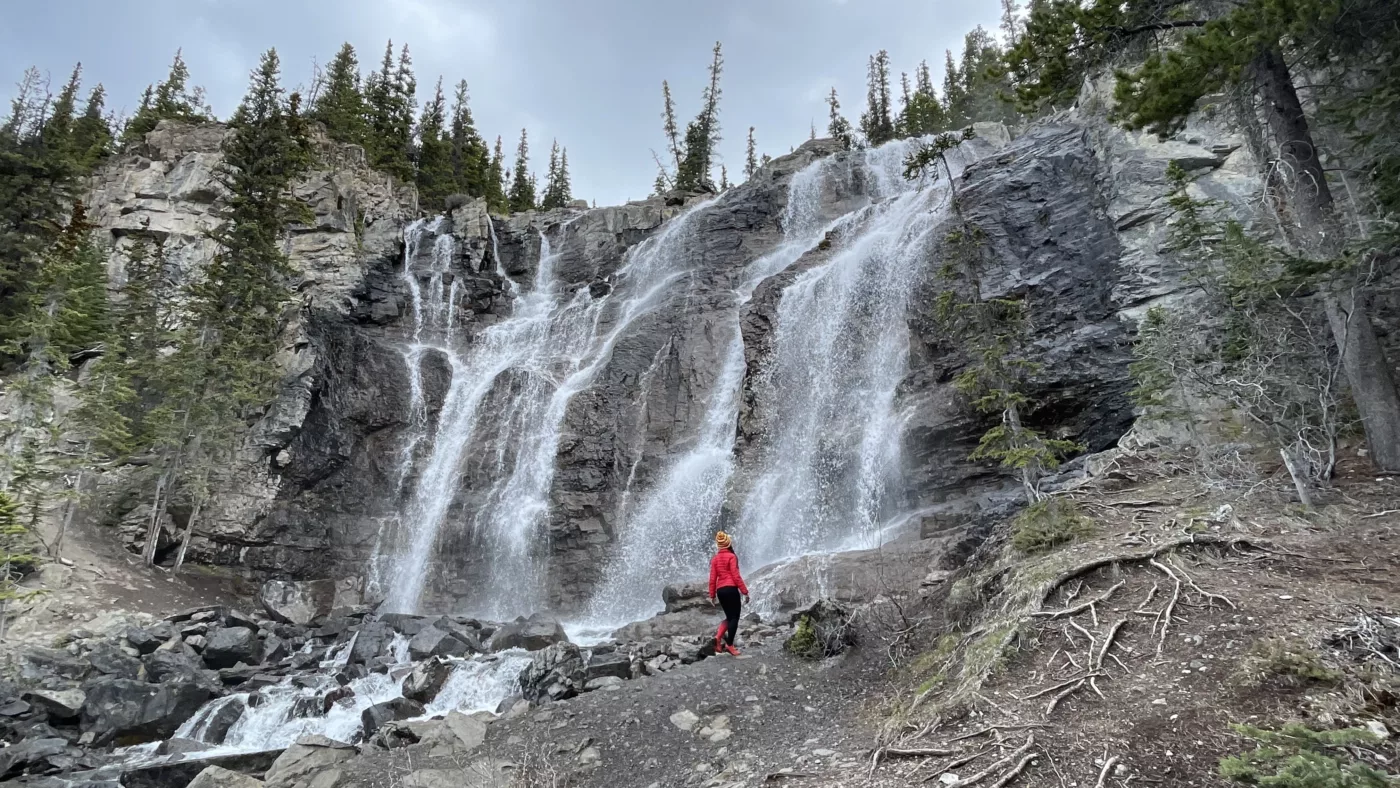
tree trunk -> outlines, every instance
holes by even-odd
[[[162,497],[165,490],[167,474],[162,474],[157,483],[155,495],[152,503],[152,507],[145,544],[143,548],[143,560],[146,565],[151,567],[154,563],[160,526],[160,515],[162,511]]]
[[[1273,47],[1257,56],[1252,68],[1268,125],[1278,151],[1279,162],[1269,173],[1269,183],[1290,210],[1283,211],[1285,231],[1303,254],[1315,260],[1336,260],[1344,244],[1344,236],[1335,214],[1334,203],[1306,116],[1282,52]],[[1354,288],[1334,287],[1324,294],[1324,303],[1353,398],[1363,423],[1374,464],[1382,471],[1400,471],[1400,399],[1391,370],[1365,309],[1366,296]]]
[[[1028,504],[1034,505],[1042,499],[1038,489],[1037,479],[1040,469],[1029,464],[1020,469],[1021,480],[1027,497]],[[1006,408],[1005,419],[1011,430],[1013,443],[1019,439],[1024,430],[1019,414],[1019,410],[1015,404],[1011,404]]]
[[[1311,510],[1313,505],[1307,481],[1303,475],[1294,455],[1294,446],[1280,448],[1279,452],[1294,484],[1297,493],[1301,503],[1306,508]]]
[[[196,501],[188,521],[175,561],[172,572],[178,572],[184,561],[203,503],[203,496],[201,495]]]
[[[68,500],[64,515],[50,550],[51,555],[55,561],[60,559],[64,539],[78,509],[85,477],[86,469],[80,468],[77,479],[75,483],[73,496]]]

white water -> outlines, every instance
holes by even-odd
[[[432,445],[404,508],[394,545],[380,548],[388,611],[416,612],[434,568],[438,544],[448,527],[466,532],[473,550],[486,557],[476,584],[491,591],[475,601],[474,612],[498,619],[537,611],[544,602],[544,531],[563,421],[571,398],[588,387],[611,356],[614,345],[637,320],[677,297],[688,272],[680,264],[690,236],[690,220],[705,203],[672,220],[660,234],[635,247],[617,273],[613,293],[595,300],[585,287],[569,293],[556,278],[550,238],[542,236],[540,261],[532,288],[516,296],[512,316],[481,331],[467,347],[455,338],[455,287],[443,298],[444,281],[435,261],[425,288],[413,268],[421,235],[438,232],[438,226],[415,224],[406,231],[404,276],[413,300],[415,338],[405,353],[416,407],[422,399],[419,365],[425,352],[444,352],[452,378],[433,430],[415,416],[408,447],[404,450],[405,478],[410,474],[415,452],[424,441]],[[468,451],[477,441],[492,441],[491,462],[476,478],[482,503],[461,520],[449,522],[449,511],[457,495]],[[451,257],[450,236],[438,235],[436,243]]]
[[[371,674],[348,685],[354,694],[346,700],[333,704],[327,713],[320,713],[319,700],[338,685],[332,676],[344,663],[348,648],[337,657],[328,657],[321,673],[301,677],[302,687],[292,683],[290,677],[278,686],[260,689],[258,705],[248,707],[250,693],[238,693],[209,703],[178,730],[174,737],[208,743],[210,748],[198,752],[199,757],[282,749],[304,735],[318,734],[343,742],[355,742],[361,728],[361,712],[373,705],[401,697],[402,675],[409,665],[406,639],[398,636],[391,650],[395,666],[386,674]],[[490,656],[457,661],[448,682],[426,709],[424,720],[456,710],[465,713],[495,710],[498,704],[518,690],[518,677],[531,658],[524,651],[514,650]],[[242,715],[221,741],[211,741],[210,723],[223,708],[230,705],[243,707]],[[306,714],[308,703],[315,710]]]

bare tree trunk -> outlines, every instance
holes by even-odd
[[[1284,228],[1293,235],[1292,241],[1308,256],[1318,260],[1335,260],[1342,248],[1345,238],[1335,216],[1334,203],[1306,116],[1282,52],[1277,47],[1262,52],[1251,67],[1264,105],[1264,112],[1280,158],[1268,176],[1271,184],[1292,210],[1285,214]],[[1354,401],[1361,416],[1374,464],[1383,471],[1400,471],[1400,399],[1392,372],[1365,309],[1366,296],[1352,288],[1324,292],[1324,303]]]
[[[1312,509],[1313,505],[1307,481],[1300,468],[1294,455],[1294,447],[1280,447],[1279,452],[1294,484],[1297,493],[1301,503],[1306,509]]]
[[[178,572],[183,563],[192,538],[193,533],[204,502],[202,494],[196,500],[188,522],[171,572]]]
[[[1038,468],[1029,464],[1020,469],[1020,476],[1029,504],[1037,504],[1041,499],[1037,482]],[[1010,404],[1005,411],[1005,419],[1012,431],[1013,440],[1018,439],[1024,430],[1019,414],[1019,410],[1015,404]]]
[[[79,506],[86,473],[86,468],[80,468],[77,479],[75,483],[73,496],[68,500],[63,517],[53,543],[50,549],[51,556],[56,561],[61,559],[61,552],[66,532],[70,527]]]
[[[166,485],[169,471],[158,479],[155,496],[151,505],[152,508],[149,521],[145,544],[143,548],[143,561],[149,567],[154,564],[159,531],[161,523],[160,516],[162,512],[162,498]]]

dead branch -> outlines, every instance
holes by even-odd
[[[1362,516],[1360,519],[1368,519],[1377,518],[1388,515],[1400,513],[1400,509],[1390,509]]]
[[[923,780],[926,782],[931,782],[935,780],[952,769],[957,768],[973,761],[991,752],[991,748],[984,748],[976,753],[951,761],[938,771]]]
[[[1051,620],[1075,615],[1093,607],[1095,604],[1106,601],[1114,593],[1125,585],[1125,581],[1121,581],[1099,596],[1073,607],[1055,611],[1038,611],[1030,614],[1034,617],[1046,617]]]
[[[1106,780],[1120,760],[1120,756],[1113,756],[1106,761],[1095,784],[1095,788],[1103,788],[1106,784]]]

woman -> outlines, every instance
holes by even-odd
[[[715,653],[726,652],[736,657],[740,655],[733,645],[740,621],[741,597],[744,604],[749,603],[749,592],[740,574],[737,557],[732,548],[732,539],[721,530],[715,537],[717,551],[711,562],[709,584],[709,597],[712,607],[717,600],[723,608],[726,618],[720,623],[715,640]]]

